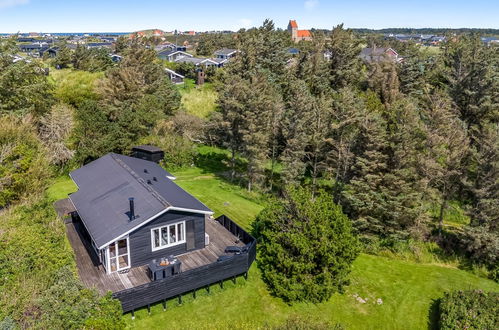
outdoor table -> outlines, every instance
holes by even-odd
[[[154,260],[149,263],[149,271],[151,279],[154,281],[170,277],[180,272],[181,262],[177,258],[171,257],[165,258],[159,261]],[[163,265],[160,264],[164,262],[168,263]]]

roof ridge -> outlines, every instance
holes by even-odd
[[[134,171],[124,162],[120,159],[113,153],[111,153],[111,156],[113,160],[117,163],[123,168],[145,188],[154,197],[161,203],[166,207],[173,206],[165,199],[153,188],[142,178]]]

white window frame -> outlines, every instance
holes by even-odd
[[[151,247],[152,251],[156,251],[161,250],[172,247],[178,245],[186,243],[186,221],[181,221],[179,222],[171,223],[156,227],[151,229],[151,235],[150,233],[151,241]],[[177,241],[173,243],[169,243],[165,245],[161,245],[162,237],[161,238],[161,233],[162,229],[168,227],[168,241],[169,239],[169,230],[171,226],[175,226],[175,235],[177,239],[179,236],[178,233],[178,225],[182,223],[183,231],[183,239],[181,240],[176,239],[178,240]],[[154,240],[154,233],[155,229],[159,231],[160,239],[160,245],[159,247],[155,247]]]

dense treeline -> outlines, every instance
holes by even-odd
[[[255,224],[255,233],[266,239],[261,267],[272,292],[288,301],[301,300],[323,301],[346,284],[351,263],[358,252],[357,233],[367,252],[409,241],[435,241],[453,253],[464,253],[473,262],[488,267],[489,275],[497,279],[499,228],[499,48],[485,46],[476,35],[462,35],[445,42],[437,54],[413,44],[381,41],[393,46],[405,58],[401,64],[385,61],[364,64],[358,56],[366,40],[340,25],[324,35],[317,31],[312,42],[292,44],[289,35],[266,20],[261,27],[223,36],[223,42],[207,37],[200,42],[198,51],[209,53],[216,47],[235,47],[242,52],[224,69],[209,75],[218,93],[218,108],[207,121],[183,112],[179,92],[168,80],[154,51],[143,44],[120,39],[115,48],[124,59],[113,65],[103,52],[62,49],[51,64],[65,69],[46,75],[46,61],[14,61],[15,45],[11,40],[0,40],[0,209],[8,213],[0,224],[0,243],[27,251],[35,250],[37,240],[46,242],[55,253],[63,251],[59,261],[49,252],[35,260],[26,254],[0,271],[0,292],[20,290],[22,299],[12,301],[0,294],[0,321],[31,325],[75,319],[73,327],[105,328],[119,313],[119,305],[77,286],[71,261],[49,202],[42,197],[50,175],[76,168],[111,151],[125,153],[136,143],[154,143],[165,150],[167,166],[189,166],[197,161],[194,144],[212,144],[229,150],[227,159],[222,160],[229,171],[220,174],[235,183],[272,195],[269,206]],[[25,271],[41,269],[41,264],[49,264],[38,283],[33,276],[26,291],[17,286]],[[16,242],[22,217],[36,210],[41,214],[30,219],[30,239]],[[59,304],[52,314],[47,307],[66,295],[77,308],[75,316]],[[451,208],[470,221],[464,226],[450,226],[446,223]],[[311,251],[305,259],[298,252],[270,259],[274,252],[290,246],[295,251]],[[18,250],[0,249],[0,263],[12,259]],[[301,50],[293,57],[287,51],[293,44]],[[277,269],[282,276],[269,276]],[[377,38],[369,38],[369,43],[380,42]],[[77,293],[66,291],[76,285]],[[65,74],[66,79],[53,78]]]
[[[433,239],[466,253],[474,259],[488,266],[492,277],[497,275],[499,200],[499,48],[485,46],[476,35],[463,35],[446,42],[438,54],[431,54],[414,44],[405,44],[398,52],[407,59],[401,65],[390,61],[363,63],[358,56],[362,46],[357,34],[338,25],[329,35],[316,34],[312,43],[298,45],[302,51],[293,59],[286,55],[286,36],[268,21],[260,28],[240,32],[237,39],[241,54],[225,71],[220,84],[220,112],[212,117],[218,128],[219,144],[228,148],[232,152],[230,178],[244,183],[249,190],[255,187],[279,193],[292,184],[309,185],[312,190],[327,189],[335,202],[341,205],[367,245],[389,244],[410,239],[424,240]],[[469,215],[471,222],[463,232],[444,226],[444,218],[451,202]],[[238,171],[237,156],[243,156],[247,161],[243,171]],[[330,58],[323,56],[328,50]]]
[[[15,60],[16,48],[12,40],[1,40],[0,45],[0,176],[0,280],[0,328],[50,328],[101,329],[124,328],[120,303],[109,296],[100,297],[97,292],[83,287],[77,276],[73,253],[66,240],[62,221],[57,218],[50,198],[44,192],[51,176],[79,166],[110,151],[127,153],[132,144],[147,136],[157,123],[163,123],[177,111],[180,103],[179,93],[167,79],[154,51],[135,43],[129,44],[122,50],[126,58],[118,65],[110,65],[108,53],[78,48],[75,52],[63,47],[54,60]],[[55,79],[46,75],[46,63],[62,68],[69,67],[75,71],[57,70],[52,75],[69,75],[67,79]],[[168,140],[163,134],[179,135],[170,131],[157,131],[156,135],[163,140]],[[174,144],[171,149],[179,148]]]
[[[414,28],[392,28],[376,29],[358,28],[354,28],[353,31],[359,33],[374,33],[391,34],[389,33],[398,34],[413,34],[418,35],[422,34],[431,35],[462,34],[475,33],[483,35],[499,35],[499,29],[475,28]]]

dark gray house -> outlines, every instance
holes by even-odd
[[[110,291],[113,297],[120,300],[124,313],[137,309],[161,301],[166,309],[166,300],[177,297],[180,303],[183,294],[204,288],[210,291],[210,286],[217,283],[222,287],[225,280],[235,281],[237,276],[247,277],[248,271],[256,256],[256,240],[233,221],[224,215],[214,218],[210,209],[175,183],[175,177],[156,164],[164,155],[162,150],[153,146],[143,145],[132,148],[132,157],[110,153],[70,173],[71,177],[78,187],[78,191],[69,195],[68,199],[57,201],[57,205],[65,205],[57,212],[63,217],[69,213],[71,217],[65,220],[68,239],[75,253],[78,272],[82,283],[87,287],[97,289],[102,295]]]
[[[92,247],[100,262],[108,273],[120,271],[134,267],[145,265],[153,259],[171,255],[177,255],[205,247],[205,216],[214,214],[211,210],[172,181],[174,177],[154,162],[122,155],[110,153],[70,173],[71,177],[78,187],[78,191],[69,196],[89,236]]]

